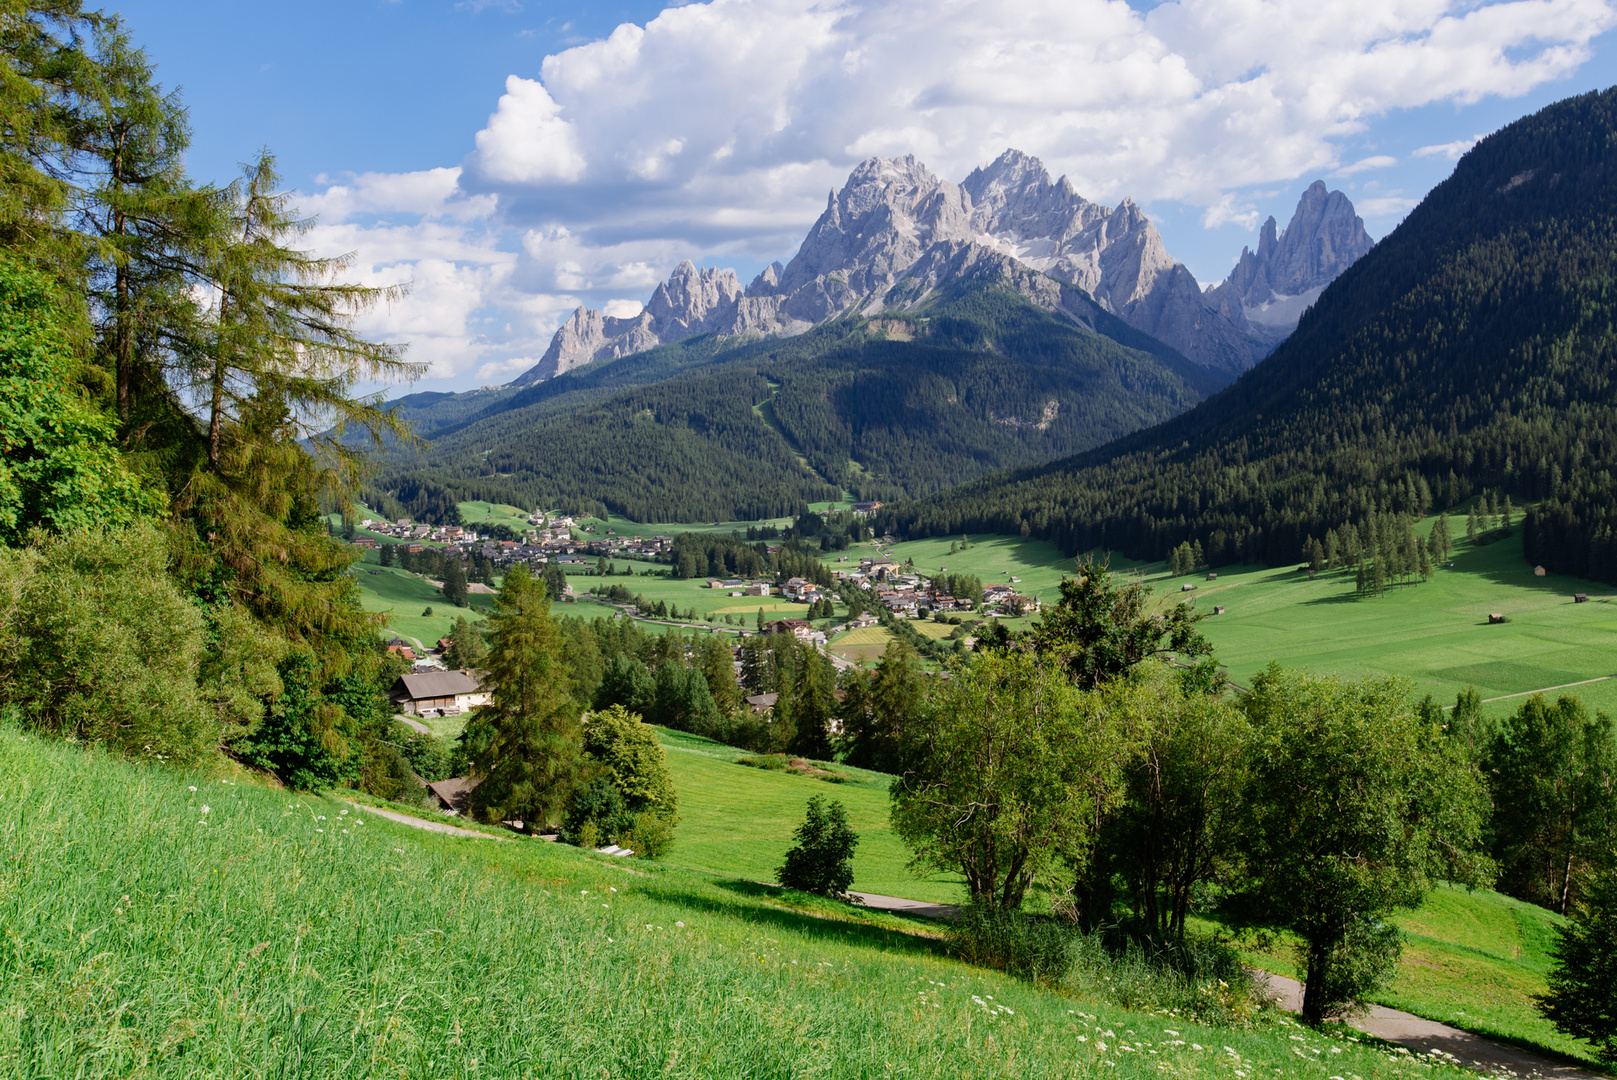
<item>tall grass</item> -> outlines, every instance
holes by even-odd
[[[957,953],[970,963],[998,968],[1069,993],[1098,998],[1129,1009],[1163,1012],[1217,1026],[1239,1026],[1275,1016],[1233,946],[1212,936],[1191,934],[1179,939],[1158,940],[1129,933],[1114,925],[1087,932],[1070,922],[1055,917],[1000,911],[986,905],[964,906],[952,938]]]
[[[285,794],[118,759],[0,729],[0,1078],[114,1077],[592,1077],[1045,1077],[1227,1074],[1232,1067],[1290,1071],[1301,1052],[1314,1073],[1366,1077],[1433,1075],[1421,1062],[1301,1031],[1296,1042],[1259,1031],[1218,1031],[1037,987],[945,957],[936,942],[885,929],[812,918],[698,874],[618,863],[539,841],[465,840],[412,831],[331,801]]]

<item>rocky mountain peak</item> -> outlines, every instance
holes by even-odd
[[[855,166],[787,264],[772,263],[743,290],[734,272],[680,263],[634,319],[615,319],[581,307],[560,327],[541,362],[515,382],[522,385],[598,359],[620,356],[701,334],[777,336],[798,333],[844,312],[913,307],[950,279],[993,280],[1015,288],[1034,302],[1083,321],[1080,311],[1103,308],[1207,367],[1245,371],[1286,334],[1318,292],[1371,244],[1347,197],[1316,182],[1305,193],[1284,233],[1270,217],[1227,281],[1205,294],[1186,268],[1173,259],[1147,213],[1127,196],[1112,208],[1084,199],[1065,175],[1054,181],[1040,159],[1009,148],[957,185],[938,177],[914,156],[869,158]]]
[[[1318,179],[1304,191],[1285,231],[1276,234],[1276,221],[1271,215],[1261,227],[1256,251],[1246,247],[1228,278],[1210,294],[1224,308],[1239,306],[1246,319],[1270,336],[1289,333],[1301,316],[1333,280],[1374,245],[1348,197],[1342,191],[1331,191]]]

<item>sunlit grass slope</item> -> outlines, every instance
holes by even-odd
[[[1538,1012],[1533,999],[1547,990],[1546,975],[1552,963],[1550,952],[1561,917],[1544,909],[1491,891],[1440,885],[1417,911],[1398,913],[1393,920],[1405,934],[1402,958],[1390,987],[1375,996],[1375,1002],[1501,1040],[1578,1061],[1586,1068],[1603,1071],[1587,1044],[1561,1034]],[[1260,950],[1248,939],[1247,962],[1287,976],[1298,976],[1291,939],[1283,935]]]
[[[873,927],[816,919],[692,872],[608,860],[538,841],[466,840],[435,836],[367,817],[346,806],[113,759],[0,728],[0,935],[0,1077],[589,1077],[937,1077],[1206,1076],[1242,1073],[1373,1077],[1461,1075],[1289,1026],[1245,1031],[1214,1030],[1051,993],[946,959],[935,941]]]
[[[838,784],[802,775],[735,764],[746,753],[687,733],[658,729],[679,798],[681,821],[665,863],[708,873],[772,883],[810,797],[841,801],[860,840],[854,859],[854,890],[945,903],[959,903],[963,896],[963,882],[957,875],[914,876],[906,868],[910,853],[893,833],[888,822],[890,776],[839,765],[830,767],[848,779]]]

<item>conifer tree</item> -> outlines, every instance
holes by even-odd
[[[96,243],[91,264],[90,295],[99,313],[101,352],[113,376],[117,414],[127,426],[139,391],[158,405],[169,405],[174,353],[193,328],[197,309],[190,287],[199,277],[194,240],[207,229],[219,192],[192,187],[184,172],[183,159],[190,140],[185,111],[177,93],[163,94],[144,53],[132,45],[116,18],[101,27],[96,36],[95,55],[72,119],[83,152],[76,161],[89,175],[90,185],[78,191],[78,221]]]
[[[486,821],[522,820],[525,831],[533,832],[558,814],[584,775],[578,722],[567,673],[561,662],[562,640],[542,584],[519,563],[506,574],[489,623],[490,644],[485,685],[490,690],[491,702],[479,709],[472,723],[482,729],[482,748],[471,764],[475,775],[483,778],[470,797],[474,811]]]
[[[444,581],[441,591],[447,601],[455,607],[466,607],[468,603],[468,593],[465,573],[458,554],[451,551],[446,554],[444,570]]]

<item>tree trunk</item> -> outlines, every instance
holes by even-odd
[[[1328,946],[1318,942],[1310,942],[1309,961],[1305,977],[1304,996],[1301,1016],[1304,1022],[1316,1026],[1323,1023],[1331,1003],[1325,1000],[1324,985],[1327,979],[1331,950]]]
[[[116,387],[116,407],[121,420],[128,421],[131,409],[133,370],[133,336],[131,324],[128,252],[120,249],[115,273],[114,356]],[[121,196],[123,189],[123,145],[125,136],[121,131],[115,139],[115,150],[111,164],[111,176],[115,192]],[[127,234],[127,217],[120,203],[114,211],[112,233],[119,238]]]

